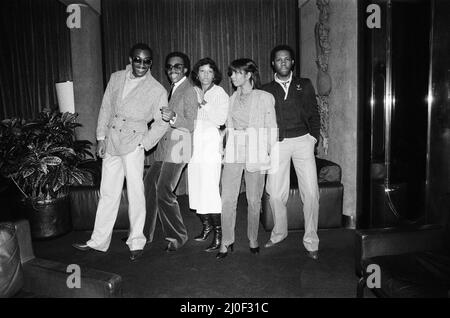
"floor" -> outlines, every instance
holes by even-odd
[[[202,251],[210,242],[199,243],[191,239],[179,251],[167,253],[164,249],[166,243],[163,239],[159,223],[155,237],[155,241],[146,248],[144,256],[136,262],[129,261],[129,252],[125,243],[121,240],[127,233],[123,231],[115,231],[109,251],[105,253],[92,251],[82,252],[72,248],[71,243],[89,240],[90,232],[75,231],[55,239],[34,242],[35,256],[89,267],[118,274],[123,278],[123,297],[180,298],[267,298],[317,298],[343,298],[355,297],[357,278],[354,272],[354,230],[344,228],[319,230],[320,246],[319,260],[315,261],[306,256],[301,240],[304,231],[292,231],[283,242],[274,247],[266,249],[263,246],[270,236],[261,226],[259,231],[260,255],[252,255],[249,250],[246,235],[246,205],[245,196],[241,196],[239,200],[236,227],[235,251],[222,260],[216,260],[215,254]],[[180,196],[179,200],[185,223],[191,237],[197,236],[201,229],[201,224],[195,214],[187,208],[188,204],[187,196]]]

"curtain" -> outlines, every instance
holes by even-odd
[[[57,0],[15,0],[13,1],[0,1],[0,45],[1,49],[0,70],[0,119],[18,116],[25,118],[31,118],[36,116],[38,112],[45,108],[57,108],[57,101],[54,83],[62,81],[72,80],[70,38],[70,31],[66,25],[67,14],[66,6]]]
[[[274,75],[270,65],[270,51],[275,45],[283,43],[290,44],[295,50],[298,39],[297,8],[297,0],[130,0],[109,0],[102,2],[102,18],[104,47],[105,81],[109,79],[111,73],[124,68],[128,61],[128,53],[132,45],[138,42],[147,43],[154,52],[152,75],[164,85],[169,86],[164,70],[164,60],[166,55],[173,51],[182,51],[190,57],[192,67],[200,58],[209,57],[215,60],[223,74],[222,87],[231,94],[231,84],[227,74],[227,67],[232,60],[243,57],[252,58],[259,65],[262,83],[270,81]]]

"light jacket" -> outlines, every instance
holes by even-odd
[[[143,80],[122,99],[122,95],[125,83],[127,73],[131,68],[130,64],[125,69],[112,74],[107,86],[102,102],[98,118],[97,129],[97,139],[104,137],[106,142],[106,152],[112,155],[125,155],[135,150],[137,146],[141,143],[147,151],[155,146],[164,134],[168,128],[168,124],[162,120],[160,108],[168,105],[166,89],[154,79],[150,72],[146,74],[146,78]],[[150,121],[154,121],[149,129],[147,125]]]
[[[278,138],[277,131],[277,126],[276,115],[274,106],[275,102],[273,95],[262,90],[254,89],[250,95],[249,122],[249,126],[245,131],[247,138],[247,148],[248,155],[246,161],[246,170],[250,172],[270,170],[270,153]],[[231,116],[234,103],[241,89],[239,88],[230,98],[230,103],[227,121],[226,120],[227,137],[224,161],[228,163],[234,162],[236,157],[236,143],[239,139],[238,135],[242,133],[234,130],[232,116]]]

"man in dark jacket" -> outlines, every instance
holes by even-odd
[[[268,173],[266,190],[270,197],[270,203],[274,218],[274,227],[272,231],[270,240],[266,243],[265,248],[272,247],[286,238],[288,234],[287,213],[286,205],[289,193],[290,173],[290,163],[292,159],[298,180],[300,193],[303,205],[305,224],[305,233],[303,239],[303,243],[307,251],[307,255],[314,259],[318,258],[319,239],[317,234],[319,202],[319,194],[314,149],[320,135],[320,121],[314,87],[309,79],[295,77],[292,71],[295,62],[293,49],[286,45],[279,45],[271,51],[271,62],[275,72],[273,81],[264,85],[262,89],[272,94],[275,98],[275,108],[279,133],[278,152],[279,158],[277,167]]]

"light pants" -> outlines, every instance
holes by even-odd
[[[251,247],[258,247],[257,241],[261,206],[261,200],[264,188],[265,174],[258,172],[248,172],[245,168],[245,163],[225,163],[222,173],[222,212],[221,216],[222,230],[222,245],[228,246],[234,242],[235,238],[235,231],[236,211],[238,198],[241,184],[242,174],[244,172],[245,183],[246,187],[246,194],[248,205],[247,230],[247,234]]]
[[[319,196],[316,167],[314,152],[315,138],[308,134],[302,136],[293,138],[286,138],[279,142],[279,166],[275,173],[269,173],[267,179],[266,190],[270,197],[270,203],[274,219],[274,227],[272,231],[270,240],[274,243],[278,243],[287,237],[288,233],[287,212],[286,206],[289,194],[290,176],[290,170],[291,158],[294,165],[298,181],[300,194],[303,204],[303,209],[305,224],[305,231],[303,239],[303,244],[308,251],[314,251],[318,250],[319,244],[319,239],[317,233],[318,224]]]
[[[117,216],[120,203],[124,179],[126,177],[129,207],[128,211],[129,215],[130,229],[128,239],[126,243],[130,250],[136,250],[143,249],[147,240],[143,234],[143,230],[146,214],[143,178],[144,164],[144,148],[138,147],[134,152],[121,156],[114,156],[106,154],[102,164],[102,175],[100,189],[100,198],[97,209],[94,229],[91,238],[87,243],[91,248],[102,251],[107,251],[110,245],[113,229]]]

